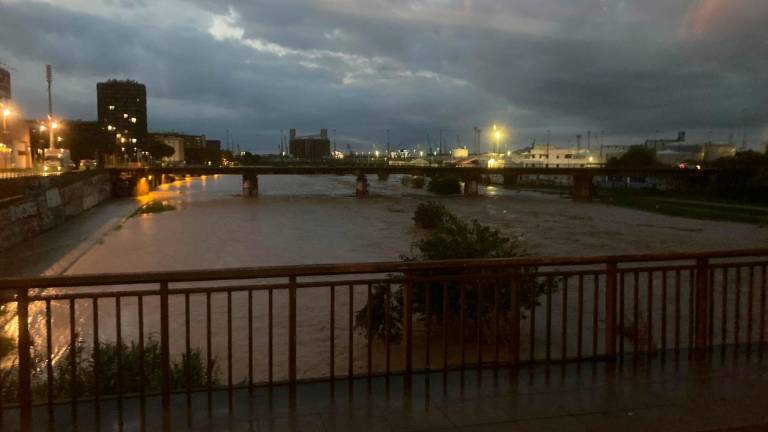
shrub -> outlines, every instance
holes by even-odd
[[[68,398],[74,393],[79,396],[94,395],[97,387],[101,395],[111,395],[117,393],[118,378],[122,377],[122,390],[126,393],[138,393],[141,387],[140,376],[140,368],[142,353],[137,342],[122,343],[119,351],[117,343],[109,342],[99,344],[99,369],[97,377],[95,366],[95,358],[93,350],[86,351],[85,344],[81,341],[74,345],[75,352],[76,370],[74,381],[71,373],[71,344],[55,363],[53,370],[54,382],[53,399]],[[207,373],[206,364],[201,349],[190,350],[189,359],[185,352],[179,360],[172,360],[170,378],[172,391],[186,389],[188,368],[192,388],[201,388],[207,385]],[[144,344],[143,351],[144,375],[144,389],[148,392],[156,392],[161,390],[161,349],[160,342],[150,337]],[[39,352],[33,355],[32,391],[35,400],[46,400],[49,392],[46,380],[46,361]],[[18,384],[18,371],[16,367],[4,371],[2,397],[7,401],[15,401]],[[211,380],[214,385],[218,383],[218,365],[212,360],[211,371]],[[118,353],[120,354],[122,374],[119,374],[117,365]]]
[[[413,188],[420,189],[424,187],[425,182],[424,177],[420,176],[416,176],[404,175],[401,179],[401,184],[404,186],[408,186]]]
[[[412,218],[417,226],[426,229],[434,229],[442,225],[447,217],[452,216],[444,205],[435,201],[428,201],[418,205]]]
[[[134,217],[138,215],[147,214],[159,213],[176,210],[176,207],[170,204],[166,201],[150,201],[138,208],[130,217]]]
[[[424,320],[428,315],[439,324],[447,319],[455,324],[460,313],[461,298],[463,291],[466,319],[489,330],[494,324],[492,295],[498,287],[500,297],[499,308],[500,319],[505,326],[511,325],[511,279],[517,280],[519,304],[525,309],[530,309],[531,305],[538,305],[540,296],[554,290],[559,282],[553,280],[551,284],[540,282],[533,274],[538,270],[534,267],[521,267],[514,269],[484,270],[482,282],[470,275],[476,270],[456,270],[452,272],[441,271],[442,282],[422,282],[414,284],[414,312]],[[521,240],[505,237],[497,230],[481,224],[476,220],[467,223],[446,211],[441,224],[426,236],[415,241],[412,246],[415,255],[401,257],[406,261],[517,257],[525,255]],[[372,292],[371,302],[356,314],[356,326],[367,331],[368,311],[371,310],[372,337],[385,337],[387,311],[386,285],[378,285]],[[390,339],[399,339],[403,312],[402,299],[402,286],[393,283],[389,300]],[[443,316],[443,295],[447,293],[448,317]],[[431,274],[413,274],[417,278]],[[491,335],[493,331],[483,331],[484,335]],[[425,301],[429,292],[430,302]]]
[[[452,195],[461,194],[461,183],[457,177],[449,176],[437,177],[431,178],[428,187],[428,191],[440,195]]]

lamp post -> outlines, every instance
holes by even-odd
[[[8,108],[3,105],[2,112],[2,120],[3,134],[7,134],[7,118],[12,115],[12,111]]]
[[[6,160],[9,154],[11,154],[13,150],[11,145],[6,142],[8,132],[7,127],[7,117],[11,115],[11,111],[2,103],[2,139],[0,139],[0,151],[4,160],[3,168],[6,168],[10,163]]]
[[[495,153],[499,153],[500,147],[500,141],[502,133],[501,132],[494,123],[493,128],[494,132],[494,136],[496,140],[496,146],[494,152]]]

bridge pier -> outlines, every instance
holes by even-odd
[[[464,187],[463,194],[466,196],[477,196],[479,193],[479,182],[478,178],[473,177],[471,178],[466,178],[464,181]]]
[[[573,186],[572,195],[574,199],[581,200],[591,200],[594,195],[594,190],[593,175],[587,174],[581,174],[579,175],[573,175]]]
[[[242,181],[243,197],[251,197],[258,194],[258,177],[256,174],[248,173],[244,173],[242,177]]]
[[[364,197],[368,195],[368,180],[366,174],[359,174],[356,180],[356,184],[355,195],[358,197]]]

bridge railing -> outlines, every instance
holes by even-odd
[[[57,402],[96,401],[137,397],[143,400],[159,394],[165,419],[169,421],[171,394],[202,392],[301,382],[473,368],[515,367],[536,363],[639,360],[654,356],[694,355],[709,356],[728,345],[736,345],[758,354],[765,350],[767,249],[708,253],[561,258],[531,258],[426,262],[369,263],[147,273],[0,279],[5,332],[16,344],[2,363],[0,403],[20,409],[22,425],[31,426],[33,406],[47,406],[50,422]]]
[[[0,180],[5,179],[9,179],[42,175],[40,171],[33,169],[26,169],[6,168],[2,168],[0,171]]]

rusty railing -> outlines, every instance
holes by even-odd
[[[32,410],[47,407],[49,425],[54,421],[54,406],[60,402],[94,401],[97,408],[104,399],[141,398],[160,395],[165,427],[169,427],[172,394],[209,393],[219,390],[293,384],[303,381],[384,376],[462,369],[515,367],[537,363],[640,360],[655,356],[694,355],[705,359],[732,345],[762,355],[766,346],[766,276],[768,249],[707,253],[559,258],[529,258],[428,262],[343,264],[219,270],[0,279],[6,331],[16,338],[14,351],[1,363],[0,410],[18,407],[22,429],[32,426]]]

